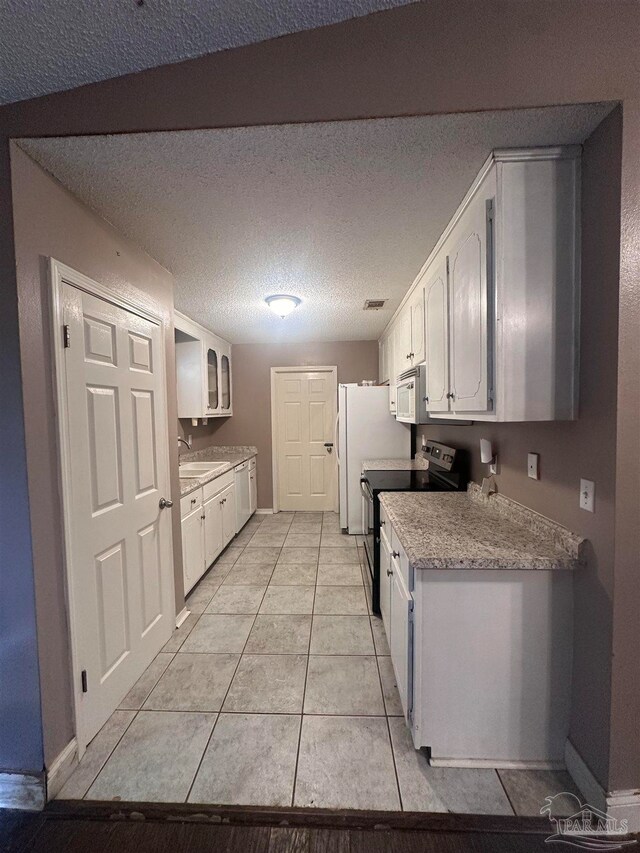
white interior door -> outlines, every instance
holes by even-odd
[[[273,384],[274,446],[277,487],[277,505],[280,510],[331,510],[335,509],[336,468],[332,448],[324,445],[333,442],[333,431],[337,400],[337,383],[335,370],[311,370],[299,371],[275,371]]]
[[[75,665],[85,676],[75,671],[77,732],[80,751],[93,737],[170,636],[175,615],[170,510],[160,508],[160,498],[169,496],[166,408],[161,328],[155,323],[65,282],[60,287],[59,296],[68,342],[58,358],[61,418],[66,425],[65,515],[71,627]]]

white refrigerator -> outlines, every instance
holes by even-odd
[[[338,413],[335,438],[337,463],[339,470],[339,494],[340,526],[351,534],[362,534],[362,510],[360,481],[363,461],[371,459],[409,459],[411,455],[411,430],[409,425],[398,422],[389,412],[389,390],[387,386],[360,386],[356,384],[340,384],[339,388]]]

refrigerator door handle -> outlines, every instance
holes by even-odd
[[[338,440],[339,430],[339,419],[340,415],[338,411],[336,416],[334,432],[334,445],[335,449],[336,461],[338,466],[340,465],[339,444]]]

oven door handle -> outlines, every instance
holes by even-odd
[[[370,488],[368,481],[365,477],[361,477],[360,480],[361,492],[369,501],[373,501],[373,495]]]

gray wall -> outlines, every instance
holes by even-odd
[[[607,3],[600,0],[539,0],[535,3],[510,0],[429,0],[332,26],[212,55],[0,108],[0,242],[0,276],[8,306],[33,297],[17,279],[9,201],[11,179],[6,158],[7,139],[12,137],[83,133],[106,133],[214,127],[515,108],[603,100],[624,101],[621,195],[620,270],[617,383],[619,406],[616,433],[613,661],[610,680],[611,710],[607,731],[602,732],[600,714],[591,712],[591,702],[579,710],[587,737],[584,759],[593,766],[602,767],[600,743],[609,739],[609,773],[599,779],[611,790],[640,787],[640,668],[637,664],[640,602],[638,571],[640,548],[640,333],[640,206],[640,91],[636,51],[640,38],[640,5],[634,0]],[[20,371],[17,355],[18,328],[14,312],[4,319],[4,345],[8,356],[2,367],[15,381]],[[6,442],[0,450],[13,475],[8,488],[16,487],[14,510],[19,522],[30,512],[10,443]],[[33,673],[33,647],[14,630],[11,641],[22,643],[21,670]],[[20,544],[20,563],[9,564],[11,584],[29,567],[26,543]],[[19,408],[12,412],[12,435],[19,449],[22,426]],[[23,355],[42,331],[21,328]],[[25,400],[33,377],[25,370]],[[1,602],[0,621],[8,618],[8,606]],[[58,708],[48,708],[45,715],[64,713]],[[25,763],[30,760],[27,748],[21,750]],[[13,405],[19,407],[14,384]],[[32,529],[42,521],[32,517]]]
[[[0,515],[0,769],[41,772],[43,759],[42,728],[34,603],[34,586],[25,447],[23,425],[23,406],[19,346],[15,331],[18,315],[17,294],[14,288],[3,286],[0,319],[0,349],[2,369],[0,373],[0,447],[2,451],[2,463],[0,479],[0,497],[2,508]],[[11,199],[8,185],[3,192],[0,188],[0,220],[11,221]],[[0,266],[13,255],[13,245],[0,241]],[[6,170],[9,158],[8,144],[0,147],[0,157]]]
[[[588,564],[574,576],[575,614],[571,739],[581,755],[589,755],[591,767],[599,779],[607,779],[609,758],[610,683],[612,664],[612,626],[613,614],[617,382],[617,349],[622,115],[619,108],[603,122],[585,144],[582,165],[582,232],[581,345],[579,419],[573,422],[531,423],[418,428],[418,442],[422,431],[434,439],[467,449],[472,459],[472,478],[479,483],[489,468],[480,462],[479,438],[490,438],[499,454],[500,474],[496,479],[500,491],[589,539]],[[596,513],[589,514],[578,507],[579,482],[581,477],[596,481]],[[535,482],[526,475],[527,452],[540,453],[541,479]]]
[[[258,507],[267,508],[273,507],[270,389],[270,367],[290,366],[337,365],[339,383],[357,382],[366,379],[376,380],[378,375],[378,341],[354,341],[350,342],[329,342],[278,344],[235,344],[232,349],[233,393],[233,416],[215,421],[211,424],[194,428],[188,420],[178,421],[181,435],[193,434],[194,450],[210,445],[256,445],[259,453],[257,463],[258,489]]]
[[[166,326],[168,393],[168,425],[174,494],[177,487],[175,368],[173,341],[173,278],[165,269],[93,213],[14,145],[11,154],[16,258],[20,301],[20,321],[26,444],[29,463],[29,492],[31,507],[31,528],[41,682],[45,762],[50,763],[74,735],[68,633],[62,552],[62,534],[50,346],[49,292],[47,258],[53,257],[124,296],[128,296],[161,313]],[[174,514],[174,549],[176,568],[176,590],[182,603],[181,551],[178,510]],[[24,585],[32,572],[24,572],[21,579]],[[33,598],[33,591],[24,590],[24,595]],[[25,636],[28,622],[23,615]],[[25,609],[28,597],[17,612]],[[4,414],[11,408],[3,406]]]

